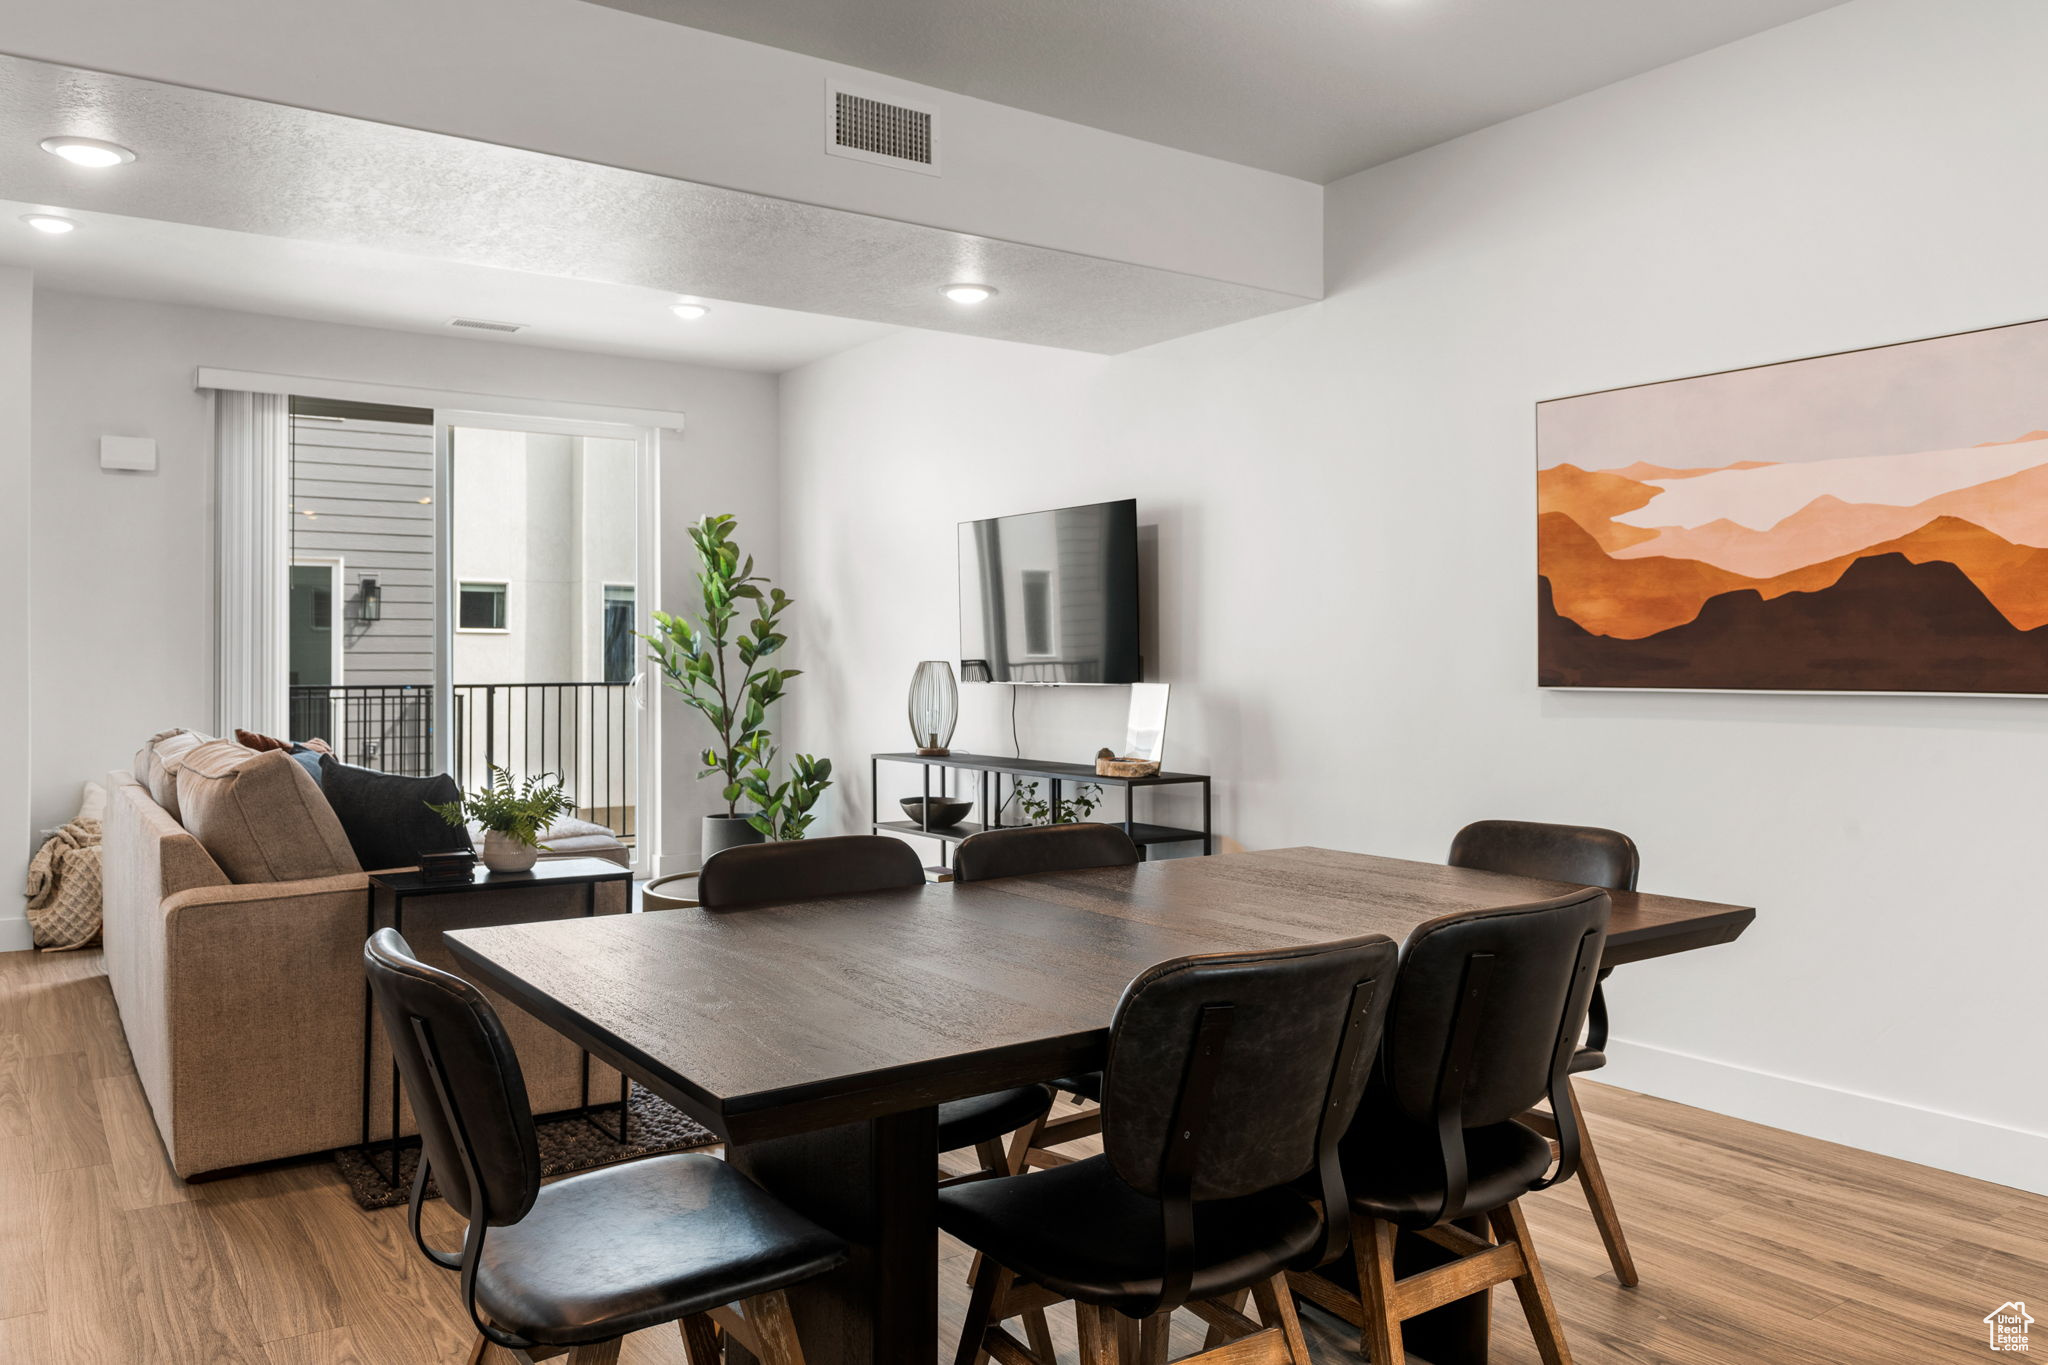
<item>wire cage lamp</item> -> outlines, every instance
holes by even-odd
[[[958,717],[958,692],[952,667],[947,661],[921,661],[913,677],[908,698],[908,714],[914,741],[921,756],[947,756]]]

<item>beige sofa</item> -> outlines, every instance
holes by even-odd
[[[356,1144],[361,1139],[364,990],[361,956],[368,912],[367,875],[359,871],[307,880],[234,884],[197,840],[127,772],[110,774],[104,833],[105,962],[135,1066],[175,1170],[184,1177]],[[453,969],[439,936],[444,929],[579,916],[587,911],[581,887],[560,894],[540,890],[469,894],[407,913],[406,936],[425,961]],[[494,995],[520,1057],[533,1109],[543,1114],[579,1103],[581,1053],[559,1035]],[[371,1075],[372,1134],[381,1138],[388,1122],[389,1057],[374,1030]],[[620,858],[618,848],[583,834],[557,853]],[[623,913],[629,906],[624,882],[599,885],[599,913]],[[591,1097],[616,1098],[617,1074],[593,1062]]]

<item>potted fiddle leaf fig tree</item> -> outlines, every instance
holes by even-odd
[[[773,784],[774,747],[768,721],[770,708],[783,696],[785,684],[801,670],[777,668],[774,658],[787,642],[779,626],[792,599],[754,571],[754,560],[735,543],[736,518],[716,513],[691,526],[690,535],[699,560],[700,611],[696,622],[660,610],[652,613],[656,630],[645,637],[666,684],[709,723],[715,741],[702,751],[700,778],[717,776],[726,810],[703,818],[702,852],[705,858],[727,847],[774,838],[799,838],[810,821],[810,808],[829,781],[830,763],[798,755],[791,778],[779,786]],[[743,799],[762,808],[758,813],[740,811]]]

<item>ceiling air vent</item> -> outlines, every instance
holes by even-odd
[[[459,317],[451,320],[449,326],[501,333],[515,333],[523,329],[527,324]]]
[[[936,110],[827,82],[825,150],[830,154],[935,175],[939,174]]]

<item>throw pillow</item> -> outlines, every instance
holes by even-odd
[[[382,870],[417,866],[420,854],[466,848],[467,834],[428,808],[428,803],[440,804],[459,800],[461,794],[453,778],[445,774],[428,777],[402,776],[345,764],[328,755],[320,757],[321,788],[339,820],[360,863],[368,870]]]
[[[229,739],[202,743],[183,756],[177,776],[182,822],[233,883],[254,883],[302,880],[362,871],[341,825],[318,787],[302,767],[281,751],[254,752]]]
[[[234,739],[245,747],[258,752],[265,752],[273,750],[289,750],[294,746],[288,741],[275,738],[237,727],[234,731]]]
[[[153,799],[174,819],[182,820],[177,781],[179,769],[187,757],[201,745],[212,742],[211,737],[194,731],[181,730],[153,742],[147,749],[147,777],[145,781]]]

